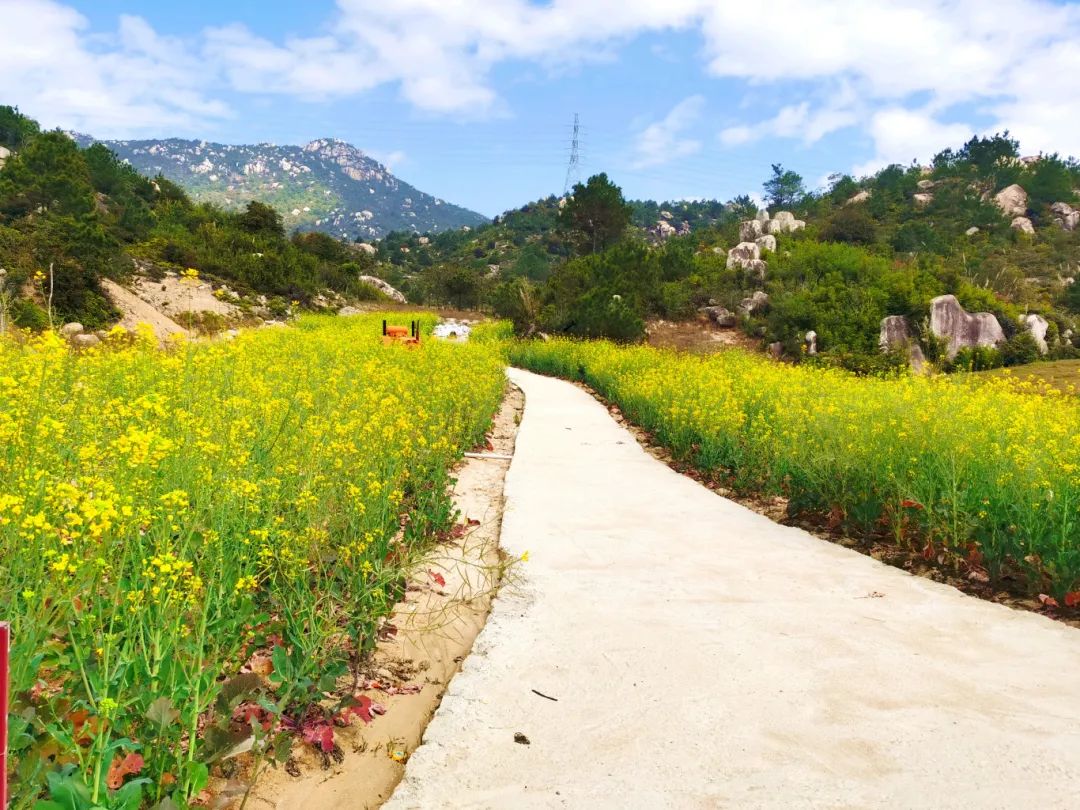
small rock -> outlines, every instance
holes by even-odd
[[[965,231],[965,235],[969,237],[974,235],[980,232],[980,228],[976,226],[972,226]]]
[[[531,743],[528,737],[524,733],[520,732],[515,732],[514,737],[514,742],[519,744],[526,745],[530,745]]]
[[[1012,221],[1010,225],[1012,229],[1020,231],[1027,234],[1035,234],[1035,229],[1030,219],[1024,216],[1017,216]]]
[[[60,329],[60,334],[65,337],[71,338],[84,332],[84,327],[81,323],[75,322],[70,322],[63,325]]]
[[[98,346],[101,342],[100,338],[93,334],[76,334],[71,337],[71,342],[73,346],[83,349]]]
[[[348,305],[339,309],[337,314],[340,316],[353,316],[360,315],[362,311],[355,307]]]
[[[808,355],[817,355],[817,333],[812,330],[805,333],[804,342],[806,349]]]
[[[933,195],[929,193],[915,193],[912,198],[916,205],[920,207],[928,205],[933,199]]]
[[[768,344],[768,353],[775,359],[780,359],[783,354],[783,343],[778,341]]]
[[[736,323],[736,315],[722,306],[714,306],[704,307],[701,311],[709,317],[717,326],[727,328],[734,327]]]

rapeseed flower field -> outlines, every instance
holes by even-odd
[[[0,600],[3,618],[12,621],[14,807],[94,807],[185,806],[206,787],[212,767],[254,734],[254,750],[284,758],[288,732],[302,730],[358,657],[374,644],[380,622],[400,594],[403,572],[432,538],[455,520],[448,490],[451,466],[483,436],[505,388],[496,346],[424,343],[418,348],[381,345],[379,316],[303,319],[295,328],[246,332],[232,341],[175,344],[162,351],[151,336],[115,332],[100,347],[74,354],[56,334],[0,342]]]
[[[507,344],[511,363],[537,372],[585,381],[684,461],[739,492],[786,495],[789,513],[829,514],[859,532],[892,533],[897,543],[930,555],[952,555],[985,568],[990,576],[1019,572],[1028,578],[1027,587],[1075,605],[1080,599],[1080,400],[1052,388],[1002,377],[967,383],[948,377],[859,378],[837,370],[780,364],[736,350],[704,357],[642,347],[621,347],[610,343],[556,341]]]

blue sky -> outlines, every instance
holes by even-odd
[[[1023,151],[1080,154],[1080,13],[1076,4],[1017,0],[1005,8],[973,0],[819,0],[814,4],[774,0],[754,16],[745,4],[713,0],[311,0],[307,2],[124,2],[120,0],[0,0],[0,103],[14,103],[46,124],[113,138],[182,136],[229,142],[303,143],[326,135],[349,141],[388,163],[399,176],[422,189],[489,215],[563,189],[573,114],[582,121],[582,176],[604,170],[634,198],[729,197],[758,192],[774,161],[796,170],[815,188],[832,172],[864,173],[891,162],[922,161],[976,133],[1008,128],[1022,141]]]

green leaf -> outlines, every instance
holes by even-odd
[[[181,714],[173,708],[172,700],[168,696],[164,696],[157,699],[151,703],[145,715],[148,720],[162,730],[169,726],[173,725]]]
[[[209,770],[207,765],[201,762],[189,762],[185,767],[186,776],[185,779],[188,789],[190,795],[196,794],[205,788],[209,783]]]
[[[152,782],[146,778],[141,778],[129,782],[112,794],[110,804],[111,810],[138,810],[142,800],[142,787]]]

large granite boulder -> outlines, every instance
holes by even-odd
[[[1075,230],[1080,224],[1080,211],[1073,209],[1069,204],[1062,202],[1057,202],[1051,205],[1051,209],[1055,222],[1063,229],[1069,231]]]
[[[865,202],[870,199],[871,193],[867,190],[862,190],[851,197],[843,204],[846,205],[856,204]]]
[[[1027,192],[1017,184],[1013,184],[995,194],[993,200],[1004,216],[1012,218],[1024,216],[1027,212],[1028,198]]]
[[[61,335],[66,338],[70,339],[77,335],[82,334],[85,330],[83,324],[76,322],[70,322],[64,324],[59,330]]]
[[[911,335],[907,319],[900,315],[891,315],[882,319],[880,329],[879,344],[884,352],[898,346],[907,345],[911,339]]]
[[[907,320],[904,316],[894,315],[882,319],[880,329],[879,344],[883,352],[898,349],[906,350],[912,370],[916,373],[920,373],[924,370],[925,358],[918,342],[914,340]]]
[[[951,360],[961,348],[972,348],[980,346],[994,346],[1005,341],[1005,336],[1000,324],[992,313],[967,313],[954,295],[943,295],[933,299],[931,305],[930,328],[934,335],[947,341],[947,354]]]
[[[1046,337],[1049,325],[1048,321],[1040,315],[1030,313],[1019,317],[1021,324],[1028,329],[1034,338],[1038,346],[1041,353],[1046,354],[1049,349]]]
[[[383,280],[374,276],[364,275],[358,277],[359,281],[377,289],[392,300],[399,303],[407,303],[406,297],[399,291]]]
[[[768,266],[764,260],[759,259],[746,262],[742,265],[745,272],[759,281],[763,282],[766,277]]]
[[[777,248],[777,244],[776,237],[770,234],[760,236],[754,240],[762,252],[766,251],[775,252]]]
[[[11,153],[6,147],[0,146],[0,168],[2,168],[6,161],[10,157]]]
[[[750,261],[760,260],[760,248],[756,242],[745,241],[732,248],[728,252],[726,266],[729,270],[735,267],[745,267]]]
[[[933,200],[933,194],[924,192],[922,192],[913,194],[913,201],[917,207],[924,207],[930,204]]]
[[[790,233],[805,228],[806,222],[796,219],[792,213],[787,211],[779,211],[768,221],[767,228],[767,233],[771,234]]]
[[[741,222],[739,228],[739,232],[740,242],[750,242],[754,241],[763,234],[763,223],[757,219],[752,219]]]

